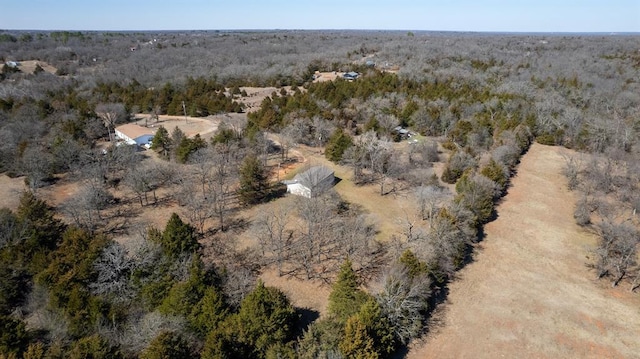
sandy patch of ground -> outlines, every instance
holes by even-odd
[[[253,112],[259,110],[262,102],[266,97],[269,97],[275,92],[279,94],[282,88],[270,87],[241,87],[240,89],[245,91],[247,94],[247,96],[242,96],[237,98],[236,100],[246,105],[245,112]],[[290,92],[291,86],[285,86],[284,88],[289,94]]]
[[[56,68],[46,62],[42,61],[34,60],[28,60],[24,61],[19,61],[19,65],[18,67],[23,73],[33,74],[38,63],[42,68],[45,71],[52,74],[56,74],[57,70]]]
[[[331,72],[317,72],[314,74],[314,78],[313,82],[321,82],[332,81],[340,77],[341,78],[344,74],[344,72],[338,72],[335,71]]]
[[[163,126],[171,133],[175,127],[177,127],[184,132],[187,137],[192,137],[199,133],[201,137],[203,137],[216,131],[221,120],[215,116],[205,117],[192,117],[164,115],[158,115],[158,121],[151,119],[151,115],[147,114],[136,114],[134,116],[136,124],[154,129]]]
[[[295,307],[307,309],[314,311],[321,315],[327,313],[328,299],[331,289],[328,285],[324,285],[319,281],[306,281],[287,276],[278,276],[276,270],[269,270],[262,273],[260,277],[266,285],[278,288],[285,293]]]
[[[0,208],[7,208],[13,211],[16,210],[19,204],[20,197],[22,192],[27,189],[27,187],[24,182],[24,177],[10,178],[4,174],[0,174]]]
[[[508,194],[497,210],[499,218],[485,226],[486,236],[475,254],[475,261],[459,272],[459,278],[452,282],[447,300],[434,317],[438,319],[424,342],[415,344],[407,358],[631,358],[640,356],[640,309],[640,298],[624,289],[607,287],[608,282],[596,282],[594,272],[587,268],[587,248],[595,243],[595,238],[576,225],[572,215],[576,199],[574,194],[568,191],[566,180],[561,174],[565,149],[534,144],[523,158]]]

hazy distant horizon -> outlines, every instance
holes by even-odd
[[[150,0],[118,0],[95,2],[80,0],[34,0],[27,2],[14,1],[3,4],[0,16],[0,28],[12,30],[49,31],[190,31],[332,30],[464,32],[493,33],[622,33],[632,34],[640,32],[640,0],[568,0],[559,2],[548,0],[524,0],[516,2],[508,0],[457,0],[446,2],[441,1],[383,0],[319,1],[301,0],[289,2],[283,0],[230,2],[217,0],[154,1]]]
[[[526,31],[467,31],[445,30],[426,30],[404,29],[276,29],[182,29],[135,29],[129,30],[125,29],[117,30],[85,29],[16,29],[0,28],[0,32],[66,32],[101,33],[180,33],[191,32],[196,33],[201,32],[214,33],[218,32],[222,33],[263,32],[371,32],[400,33],[404,34],[413,33],[414,35],[427,34],[437,35],[442,34],[481,35],[513,35],[546,36],[640,36],[640,31],[618,32],[613,31],[589,32],[572,32],[566,31],[562,32]]]

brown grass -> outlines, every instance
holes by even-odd
[[[57,68],[54,67],[46,62],[42,61],[32,60],[28,60],[24,61],[19,61],[20,65],[18,67],[23,73],[33,74],[37,65],[39,64],[45,72],[52,74],[56,74]]]
[[[595,280],[595,274],[586,266],[588,247],[594,244],[595,238],[576,225],[572,216],[576,195],[568,191],[566,180],[561,174],[565,149],[534,144],[524,157],[507,196],[497,209],[499,218],[485,227],[486,236],[475,256],[475,261],[460,271],[458,279],[451,283],[447,303],[438,310],[430,333],[422,343],[415,343],[407,358],[627,358],[638,357],[640,350],[638,335],[640,331],[640,297],[625,290],[608,288],[608,283]]]
[[[27,187],[24,182],[24,177],[10,178],[4,174],[0,174],[0,208],[7,208],[13,210],[17,209],[19,202],[20,196],[23,191],[27,189]]]

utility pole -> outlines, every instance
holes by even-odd
[[[185,102],[183,101],[182,100],[182,105],[185,118],[185,123],[188,123],[187,115],[186,110]]]

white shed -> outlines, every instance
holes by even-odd
[[[309,198],[316,197],[320,195],[333,186],[335,180],[334,173],[331,169],[323,166],[314,166],[303,172],[296,175],[293,180],[283,181],[283,183],[287,185],[287,192],[297,195]]]

